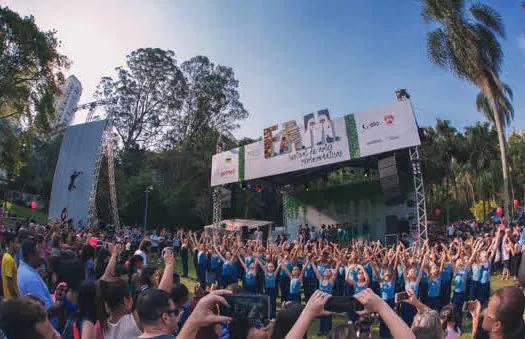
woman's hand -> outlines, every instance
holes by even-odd
[[[316,290],[307,303],[303,312],[313,318],[320,316],[330,315],[333,313],[324,310],[325,303],[331,298],[331,295],[323,292],[319,290]]]
[[[382,306],[386,303],[369,288],[366,289],[354,296],[364,307],[364,311],[357,311],[356,313],[360,315],[364,315],[370,313],[379,313]]]

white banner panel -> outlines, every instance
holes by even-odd
[[[280,130],[275,127],[270,127],[271,131],[268,135],[269,128],[265,130],[265,140],[250,144],[245,146],[245,166],[244,179],[248,180],[320,166],[336,163],[350,159],[344,117],[331,121],[327,110],[317,112],[317,115],[309,114],[304,117],[304,123],[296,123],[296,121],[290,121],[283,124]]]
[[[217,154],[213,155],[212,162],[211,186],[222,185],[228,183],[235,182],[239,181],[239,147],[231,150]]]
[[[365,112],[353,114],[331,120],[328,109],[304,115],[300,121],[293,120],[264,129],[263,140],[214,156],[212,166],[212,186],[243,180],[248,180],[326,165],[420,145],[418,129],[411,107],[410,101],[402,101]]]
[[[49,218],[60,217],[63,209],[66,208],[68,217],[73,219],[75,226],[81,219],[87,226],[88,209],[91,190],[96,161],[106,123],[106,120],[99,121],[69,126],[63,139],[53,181],[49,211]]]
[[[359,142],[360,153],[361,157],[383,153],[389,151],[406,148],[420,144],[418,128],[409,102],[397,102],[377,109],[373,109],[366,112],[355,114],[355,119]]]

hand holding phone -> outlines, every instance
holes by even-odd
[[[477,302],[475,299],[474,301],[470,301],[464,302],[463,307],[463,312],[470,312],[474,310],[477,306]]]
[[[352,296],[332,296],[326,303],[324,307],[325,310],[330,312],[339,313],[350,312],[354,312],[363,310],[363,305],[356,299]]]
[[[395,294],[395,303],[400,303],[406,300],[408,300],[410,299],[410,295],[409,292],[400,292]]]
[[[270,297],[265,295],[251,295],[234,294],[230,295],[223,295],[224,299],[227,301],[228,305],[221,304],[219,311],[220,315],[230,317],[234,319],[253,319],[266,320],[270,318]]]

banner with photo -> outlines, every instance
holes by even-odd
[[[213,156],[212,165],[212,186],[243,180],[249,180],[332,164],[418,145],[420,144],[417,125],[409,102],[398,102],[365,112],[348,115],[332,120],[328,109],[304,115],[301,120],[291,120],[279,125],[271,126],[263,130],[263,140]]]
[[[304,116],[302,121],[298,122],[294,120],[286,122],[281,126],[275,125],[264,130],[264,140],[245,146],[245,167],[244,178],[247,180],[336,163],[350,159],[345,122],[344,118],[331,120],[329,110],[322,110],[315,114],[311,113]]]

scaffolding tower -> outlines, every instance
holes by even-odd
[[[96,201],[99,175],[102,162],[104,155],[106,155],[108,163],[108,176],[110,197],[111,217],[115,229],[120,229],[120,225],[116,193],[114,169],[113,137],[112,130],[112,119],[111,115],[108,115],[106,125],[99,145],[90,193],[88,211],[88,226],[95,228],[98,226],[97,206]],[[102,100],[88,103],[76,107],[74,111],[89,109],[89,111],[86,119],[86,123],[97,120],[94,114],[96,107],[101,106],[107,106],[111,104],[115,104],[118,101],[115,99],[108,100]]]
[[[417,235],[417,242],[420,244],[428,239],[428,228],[426,206],[426,202],[423,178],[419,153],[419,147],[409,147],[409,156],[413,171],[413,176],[415,200],[415,221],[411,223],[410,228],[411,233]],[[411,105],[410,96],[405,88],[400,90],[396,91],[396,100],[405,102],[409,105]]]

